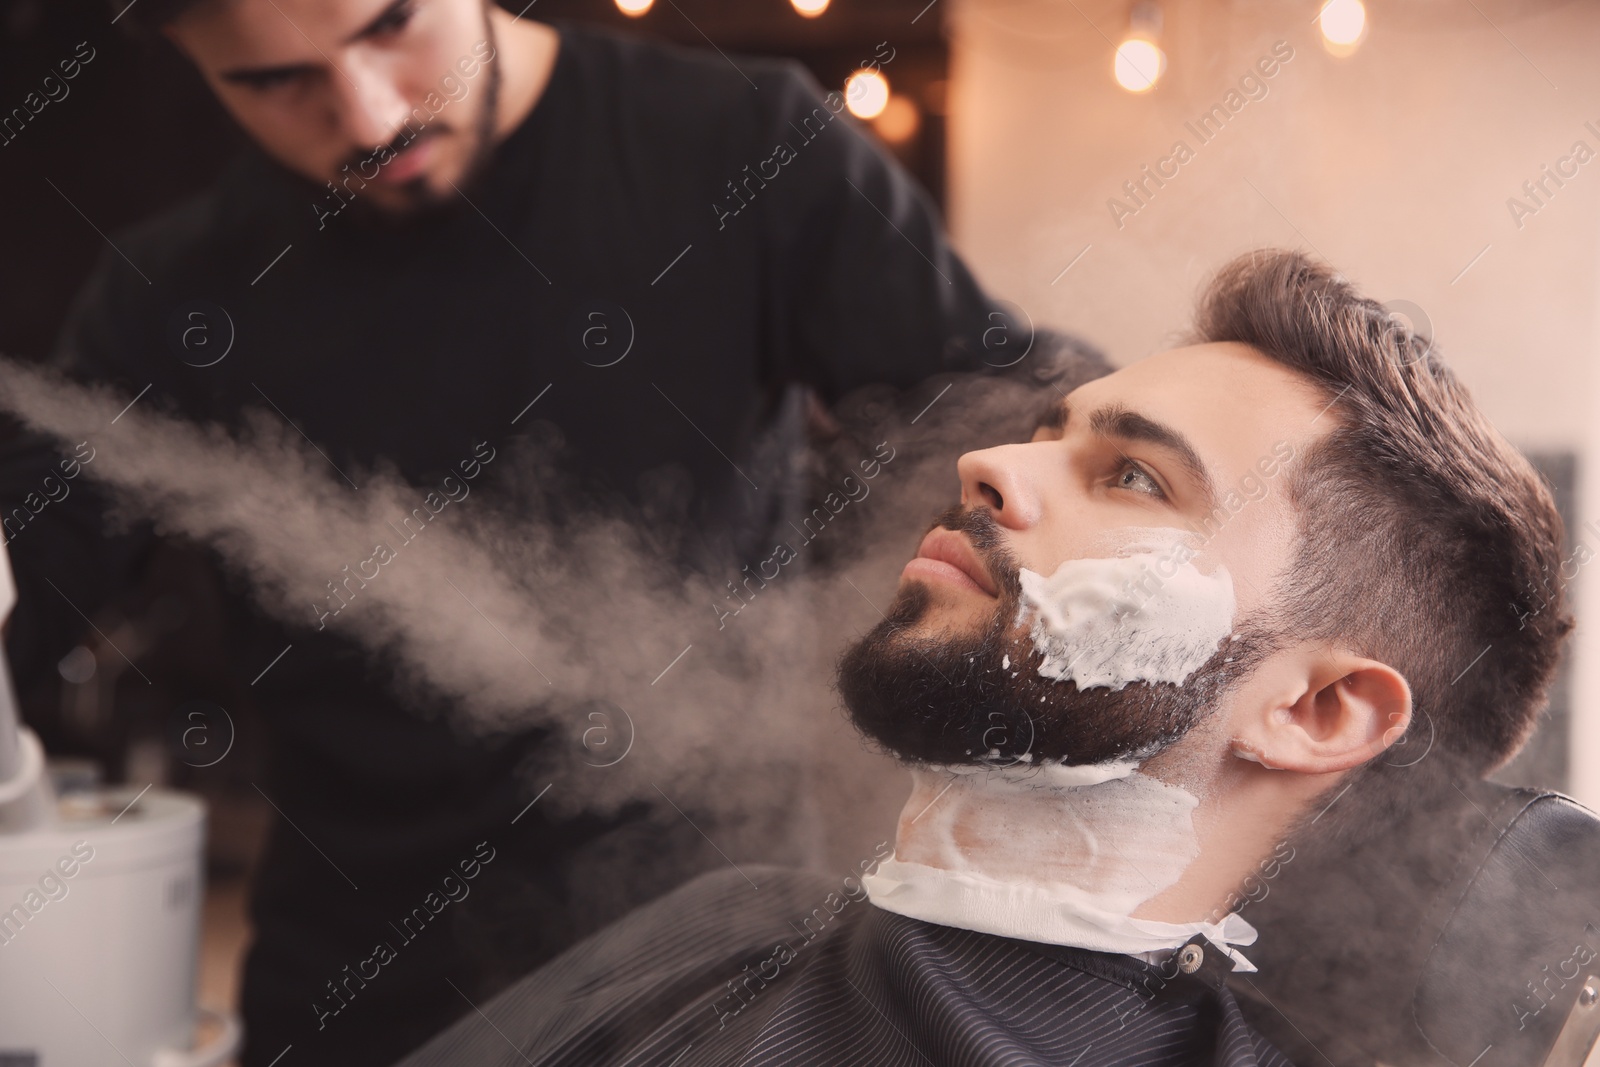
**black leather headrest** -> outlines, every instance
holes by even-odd
[[[1263,897],[1244,911],[1262,933],[1257,946],[1247,952],[1260,973],[1234,976],[1233,987],[1251,1021],[1299,1064],[1489,1067],[1537,1067],[1544,1064],[1588,977],[1600,974],[1600,818],[1560,794],[1474,782],[1456,784],[1353,847],[1299,849]]]

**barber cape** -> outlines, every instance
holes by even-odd
[[[752,867],[701,877],[601,931],[479,1006],[403,1061],[403,1067],[470,1067],[543,1065],[657,1067],[837,1067],[841,1064],[1100,1067],[1217,1065],[1221,1067],[1292,1067],[1291,1062],[1246,1025],[1222,980],[1232,961],[1199,935],[1161,961],[1031,942],[934,924],[883,910],[837,881],[809,872]]]

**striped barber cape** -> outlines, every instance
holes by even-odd
[[[403,1061],[401,1067],[604,1067],[837,1067],[848,1063],[905,1067],[1199,1067],[1292,1067],[1290,1061],[1247,1026],[1222,981],[1232,962],[1197,936],[1183,957],[1152,965],[1134,957],[1022,941],[922,922],[882,910],[823,876],[803,871],[755,867],[700,877],[592,936],[475,1008]]]

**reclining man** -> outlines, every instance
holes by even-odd
[[[765,868],[707,876],[628,917],[534,973],[404,1061],[410,1067],[446,1064],[817,1065],[845,1064],[1288,1064],[1241,1016],[1222,976],[1247,970],[1256,930],[1230,907],[1238,886],[1333,805],[1371,814],[1390,800],[1350,784],[1426,710],[1440,745],[1481,773],[1509,758],[1529,734],[1569,623],[1558,584],[1561,526],[1544,482],[1485,420],[1439,357],[1328,269],[1292,252],[1250,254],[1225,267],[1202,300],[1193,343],[1087,383],[1053,403],[1030,441],[969,453],[959,460],[960,504],[941,515],[904,571],[889,615],[841,657],[837,686],[859,730],[911,766],[913,783],[893,844],[842,881]]]

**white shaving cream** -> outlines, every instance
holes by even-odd
[[[1133,681],[1180,683],[1211,657],[1232,629],[1236,602],[1230,575],[1220,563],[1207,575],[1190,562],[1196,551],[1189,536],[1178,530],[1137,530],[1135,540],[1112,558],[1067,559],[1048,578],[1025,568],[1020,571],[1022,597],[1017,624],[1032,619],[1031,636],[1042,660],[1037,669],[1040,676],[1074,681],[1080,690],[1100,686],[1118,690]]]

